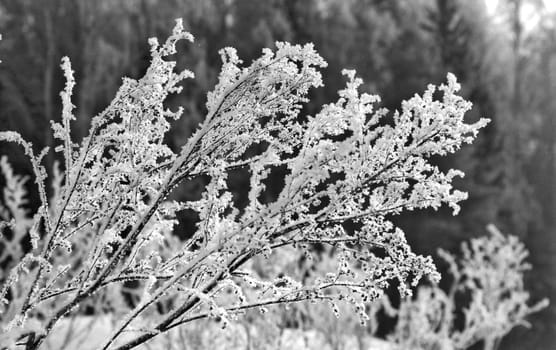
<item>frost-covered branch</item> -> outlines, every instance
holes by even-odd
[[[398,319],[395,331],[389,338],[401,349],[428,349],[432,348],[451,349],[467,349],[478,343],[482,343],[485,350],[494,350],[501,339],[516,326],[530,326],[525,318],[549,305],[547,298],[532,305],[528,305],[530,297],[524,286],[524,273],[531,267],[525,260],[529,254],[523,243],[514,236],[505,236],[493,225],[489,225],[490,235],[470,240],[461,245],[462,257],[457,257],[443,250],[438,253],[448,264],[453,280],[451,287],[447,293],[435,285],[428,287],[420,287],[415,298],[403,301],[396,312]],[[468,300],[463,305],[456,304],[456,297],[465,296]],[[461,316],[458,309],[463,309]]]
[[[380,98],[359,91],[362,82],[353,71],[343,71],[348,80],[337,101],[324,106],[315,116],[300,115],[309,90],[322,85],[319,69],[327,65],[310,44],[303,46],[277,42],[275,51],[264,49],[260,58],[245,66],[231,47],[221,50],[223,65],[216,88],[207,97],[207,116],[177,154],[162,142],[172,119],[179,118],[183,110],[169,111],[163,105],[169,94],[181,92],[180,82],[194,75],[189,71],[175,72],[176,62],[171,60],[177,40],[194,40],[179,21],[164,45],[151,38],[151,63],[142,79],[125,78],[111,105],[93,119],[89,133],[79,144],[71,139],[73,73],[68,59],[63,58],[62,66],[67,83],[62,95],[62,123],[51,123],[65,169],[57,172],[54,198],[46,198],[44,170],[40,162],[46,151],[35,157],[31,145],[14,132],[0,131],[0,140],[21,143],[32,162],[42,206],[32,218],[13,212],[14,224],[28,232],[34,249],[21,254],[0,289],[3,332],[11,342],[24,341],[29,349],[38,349],[61,318],[96,300],[104,300],[103,311],[114,313],[119,322],[101,349],[129,349],[178,325],[204,317],[219,318],[224,324],[245,308],[307,300],[348,300],[365,322],[364,303],[375,299],[395,280],[402,295],[408,295],[421,278],[439,279],[431,258],[413,254],[402,232],[386,218],[404,211],[448,205],[457,213],[466,194],[452,188],[452,179],[463,174],[456,170],[444,172],[429,162],[430,156],[454,153],[465,143],[470,143],[488,120],[467,124],[462,118],[472,105],[456,94],[460,87],[451,73],[445,85],[429,86],[422,96],[417,95],[402,104],[402,109],[391,114],[375,107]],[[283,276],[283,264],[312,256],[314,246],[324,245],[334,264],[323,275],[307,281],[295,275]],[[228,186],[228,173],[241,167],[249,175],[248,205],[237,209]],[[177,186],[200,177],[209,179],[199,200],[179,202],[166,199]],[[177,211],[191,209],[200,216],[195,231],[182,234],[183,241],[173,234]],[[277,171],[284,175],[276,199],[264,200],[269,176]],[[135,336],[122,344],[121,335],[129,329],[141,329]],[[159,312],[160,305],[173,305],[167,312]],[[346,223],[355,225],[356,231],[345,230]],[[133,292],[124,285],[133,282]],[[121,300],[119,305],[105,300]]]

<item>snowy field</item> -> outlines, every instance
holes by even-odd
[[[196,327],[192,329],[173,330],[166,335],[157,337],[147,344],[137,347],[142,350],[200,350],[209,349],[218,350],[261,349],[257,345],[265,335],[259,335],[254,327],[233,323],[228,328],[223,330],[215,323],[204,322],[205,327]],[[109,316],[90,317],[86,316],[62,320],[56,330],[48,339],[45,345],[47,350],[94,350],[109,335],[114,323],[113,319]],[[334,347],[326,341],[326,337],[323,333],[311,330],[305,331],[294,329],[283,329],[279,338],[274,340],[274,344],[266,344],[265,349],[280,350],[333,350],[337,349],[352,350],[394,350],[390,344],[382,340],[370,337],[358,340],[354,337],[347,337]]]

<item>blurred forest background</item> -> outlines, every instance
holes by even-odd
[[[183,17],[186,28],[196,36],[195,44],[182,45],[178,61],[195,72],[197,79],[186,82],[184,92],[167,102],[172,106],[184,106],[185,114],[174,126],[168,138],[168,143],[177,149],[205,115],[205,94],[212,89],[220,69],[219,48],[234,46],[246,63],[259,56],[263,47],[272,47],[275,40],[297,43],[312,42],[330,65],[323,71],[325,87],[313,91],[306,112],[315,113],[323,103],[334,101],[344,81],[340,73],[342,68],[355,68],[365,81],[364,89],[382,97],[384,107],[396,109],[402,100],[423,91],[428,83],[443,83],[447,72],[455,72],[463,86],[463,95],[475,104],[468,121],[484,116],[493,120],[475,143],[450,158],[439,160],[441,168],[461,168],[468,175],[456,185],[470,194],[459,216],[453,217],[450,211],[418,212],[394,219],[405,229],[415,251],[434,255],[439,246],[453,251],[463,239],[484,234],[487,223],[494,223],[504,232],[520,236],[530,250],[533,267],[526,282],[534,301],[547,296],[553,305],[532,317],[533,329],[518,328],[507,337],[501,349],[552,349],[556,340],[556,30],[556,11],[547,6],[555,0],[503,0],[486,2],[481,0],[148,0],[0,0],[0,59],[0,130],[18,130],[39,149],[52,143],[49,120],[60,120],[61,104],[59,93],[65,83],[59,65],[62,56],[69,56],[76,72],[77,86],[74,98],[78,119],[74,125],[74,140],[79,140],[87,133],[91,117],[106,107],[115,94],[123,76],[141,78],[148,63],[148,36],[167,37],[176,17]],[[0,154],[9,154],[17,173],[30,173],[29,165],[15,148],[2,143]],[[247,185],[240,176],[231,183],[239,201]],[[182,198],[196,196],[196,188],[179,188],[174,195]],[[191,218],[183,213],[178,231],[194,227]],[[46,161],[51,165],[55,157],[53,153]],[[28,206],[37,208],[32,199]]]

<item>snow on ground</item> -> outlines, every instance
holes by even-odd
[[[173,330],[166,334],[155,338],[150,342],[138,348],[142,350],[199,350],[203,349],[222,350],[259,349],[255,346],[247,347],[248,338],[252,344],[258,336],[256,329],[246,327],[242,324],[231,324],[227,329],[221,330],[216,323],[205,323],[205,327],[199,327],[192,330],[185,328]],[[97,316],[83,316],[65,319],[61,321],[45,344],[47,350],[93,350],[106,340],[115,324],[110,315]],[[327,343],[323,334],[313,330],[306,331],[295,329],[284,329],[278,339],[274,339],[275,345],[267,349],[278,350],[333,350],[332,346]],[[374,350],[394,350],[392,344],[376,338],[368,337],[363,340],[363,349]],[[343,339],[341,349],[350,350],[361,350],[358,340],[354,336]],[[133,335],[129,333],[122,338],[128,338]],[[206,324],[212,324],[212,327],[207,327]]]

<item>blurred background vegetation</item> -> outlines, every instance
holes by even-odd
[[[340,73],[342,68],[354,68],[365,81],[364,90],[381,95],[384,107],[396,109],[404,99],[424,90],[427,84],[444,82],[447,72],[455,72],[463,86],[463,95],[475,104],[468,121],[484,116],[494,120],[474,143],[452,157],[437,161],[441,168],[461,168],[468,175],[456,185],[470,194],[459,216],[453,217],[450,210],[417,212],[394,219],[406,230],[409,239],[419,253],[434,254],[438,246],[452,251],[463,239],[484,234],[487,223],[494,223],[504,232],[520,236],[530,250],[533,267],[526,282],[534,301],[546,296],[553,301],[551,306],[533,317],[531,330],[521,329],[512,332],[500,349],[552,349],[556,335],[556,128],[556,10],[549,6],[552,0],[258,0],[0,0],[0,59],[0,130],[18,130],[39,149],[53,143],[48,121],[60,119],[61,104],[59,93],[64,83],[59,65],[62,56],[69,56],[76,72],[77,86],[73,101],[77,107],[74,140],[79,140],[87,133],[90,118],[105,108],[115,94],[123,76],[141,78],[148,63],[148,36],[166,37],[177,17],[183,17],[186,28],[196,36],[195,44],[182,45],[178,59],[179,65],[195,71],[196,79],[185,83],[185,92],[168,100],[169,107],[184,106],[185,114],[168,135],[169,145],[178,148],[205,115],[205,94],[212,89],[220,69],[219,48],[234,46],[247,64],[277,40],[298,43],[312,42],[330,65],[323,72],[325,87],[312,92],[306,113],[315,113],[322,104],[333,101],[344,82]],[[30,173],[29,165],[15,148],[2,143],[0,154],[9,154],[17,173]],[[230,183],[240,202],[247,184],[240,175]],[[199,189],[180,188],[174,195],[182,198],[195,197]],[[193,228],[192,219],[184,213],[177,231]],[[56,158],[53,153],[46,161],[51,164]],[[32,199],[29,207],[37,207]]]

